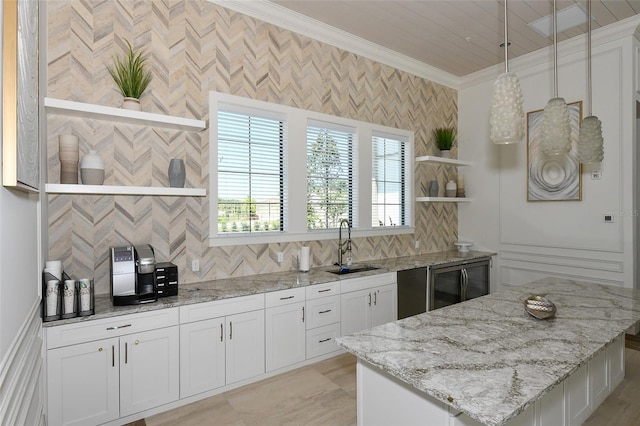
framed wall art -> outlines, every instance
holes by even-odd
[[[577,146],[579,135],[579,129],[582,117],[582,101],[568,103],[571,133],[571,150],[567,155],[545,156],[541,148],[541,130],[544,110],[538,110],[527,113],[527,201],[581,201],[581,166],[577,158]]]
[[[38,61],[38,31],[39,1],[26,1],[4,0],[3,6],[2,81],[3,87],[2,120],[2,159],[3,165],[2,182],[3,186],[38,193],[40,181],[39,120]]]

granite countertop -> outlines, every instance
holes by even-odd
[[[522,286],[510,286],[496,293],[387,324],[337,339],[338,345],[362,359],[421,391],[487,425],[501,425],[521,412],[586,362],[627,329],[640,321],[640,293],[634,290],[556,278],[547,278]],[[532,294],[545,294],[557,307],[556,318],[539,321],[525,312],[523,301]]]
[[[159,299],[155,302],[138,305],[122,306],[113,306],[109,294],[100,294],[95,296],[95,314],[91,316],[74,318],[43,323],[44,328],[77,322],[100,319],[154,310],[225,299],[287,289],[343,280],[359,277],[376,275],[382,273],[455,262],[461,262],[496,255],[491,252],[471,251],[463,253],[454,250],[449,251],[371,261],[358,264],[374,266],[378,269],[342,275],[335,274],[328,271],[338,268],[334,266],[326,266],[312,269],[308,272],[289,271],[221,279],[191,283],[180,283],[178,295]]]

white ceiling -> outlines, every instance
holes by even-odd
[[[459,77],[504,62],[504,50],[498,46],[504,41],[504,3],[499,0],[276,0],[270,1],[295,13],[301,14]],[[511,59],[551,45],[554,37],[546,37],[531,29],[527,24],[553,13],[553,0],[509,0],[507,4],[509,12],[508,17],[510,46],[508,52]],[[592,30],[624,19],[640,13],[640,0],[592,0]],[[558,33],[558,42],[587,32],[587,23]],[[558,13],[578,2],[587,11],[587,0],[557,0]]]

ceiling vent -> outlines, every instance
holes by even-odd
[[[557,12],[557,30],[559,33],[571,28],[587,23],[588,16],[586,10],[579,4],[577,3]],[[551,14],[528,24],[532,29],[546,37],[551,37],[553,34],[553,15]]]

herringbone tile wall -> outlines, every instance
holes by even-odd
[[[436,154],[429,132],[436,126],[457,126],[457,95],[454,90],[201,0],[144,1],[140,0],[47,2],[47,97],[119,107],[121,98],[105,68],[112,56],[123,51],[124,37],[147,52],[154,78],[142,101],[142,110],[208,120],[208,92],[213,90],[415,131],[415,155]],[[208,198],[49,195],[49,258],[63,260],[65,269],[74,277],[95,277],[97,293],[109,292],[109,247],[127,243],[152,243],[158,259],[175,262],[180,269],[180,283],[293,269],[293,256],[303,242],[208,248]],[[187,169],[187,186],[208,188],[209,130],[197,133],[175,131],[52,115],[47,115],[47,144],[48,182],[59,182],[58,135],[72,133],[80,136],[80,156],[94,148],[106,160],[106,184],[168,186],[167,169],[170,158],[184,158]],[[416,205],[416,235],[354,239],[354,254],[357,261],[414,254],[414,239],[420,239],[422,253],[450,249],[457,236],[457,208],[453,203],[423,204]],[[443,191],[445,180],[455,177],[455,168],[418,165],[415,174],[417,195],[426,195],[423,188],[426,181],[437,178]],[[312,267],[334,263],[336,240],[311,241]],[[192,259],[200,259],[201,271],[193,274],[187,267]],[[278,265],[276,253],[285,252],[285,263]]]

